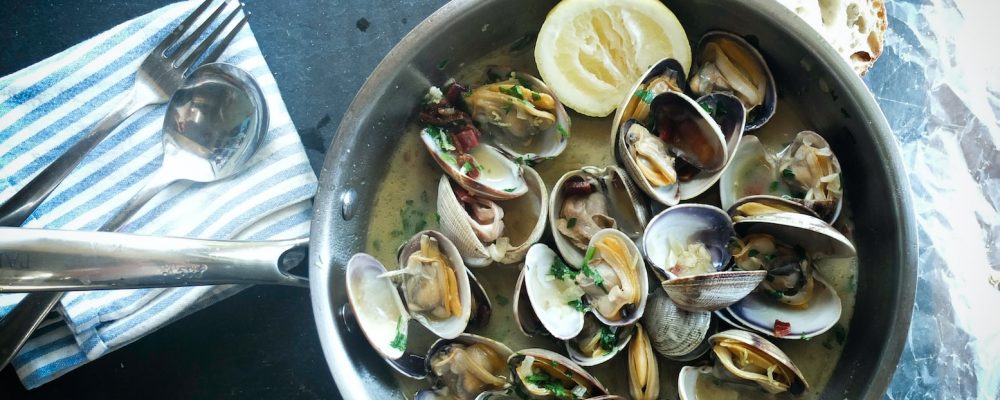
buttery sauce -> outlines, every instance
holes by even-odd
[[[366,250],[391,269],[396,268],[396,249],[414,233],[424,229],[437,229],[436,202],[438,181],[444,173],[434,162],[419,140],[419,126],[412,124],[401,135],[397,149],[389,158],[388,170],[377,194],[369,226]],[[854,306],[857,265],[855,258],[819,260],[817,269],[836,290],[843,304],[841,320],[832,330],[808,340],[773,340],[799,367],[809,384],[809,389],[797,399],[819,398],[837,363]],[[545,348],[565,354],[565,345],[556,339],[541,337],[528,338],[518,330],[513,314],[512,299],[520,265],[492,265],[472,270],[489,295],[493,307],[492,318],[485,328],[469,332],[499,340],[515,351],[526,348]],[[571,136],[566,150],[556,159],[543,162],[535,167],[550,191],[563,174],[586,165],[603,166],[614,164],[610,137],[611,118],[590,118],[570,111],[572,121]],[[795,110],[793,102],[779,101],[776,115],[762,128],[755,132],[770,151],[792,140],[797,132],[811,128]],[[532,48],[512,53],[504,49],[474,64],[460,66],[459,82],[483,82],[487,65],[507,65],[519,70],[533,72]],[[623,351],[602,365],[586,368],[614,394],[628,396],[627,353]],[[708,355],[695,361],[682,363],[659,357],[661,399],[677,399],[677,377],[682,366],[708,364]],[[714,382],[699,382],[699,398],[707,399],[722,398],[719,391],[731,392],[728,398],[739,399],[776,398],[761,391],[743,389],[733,393],[728,385],[719,388]],[[418,323],[410,323],[408,350],[422,355],[436,338]],[[396,373],[399,388],[408,397],[429,386],[429,381],[412,380]],[[518,213],[515,209],[505,209],[505,225],[530,226],[534,221],[518,221]],[[694,201],[718,205],[718,184]],[[850,220],[849,208],[845,206],[838,225]],[[556,249],[549,236],[543,238],[552,249]]]

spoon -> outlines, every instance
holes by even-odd
[[[113,230],[121,226],[144,205],[167,186],[177,181],[210,182],[224,179],[244,169],[247,162],[256,151],[267,128],[268,116],[262,92],[249,74],[234,66],[222,63],[210,63],[197,68],[172,97],[168,105],[163,126],[163,143],[164,153],[162,165],[149,179],[145,186],[138,191],[115,216],[105,223],[100,230]]]
[[[232,65],[221,63],[209,63],[194,69],[168,103],[163,128],[164,155],[162,165],[143,188],[114,216],[100,227],[99,231],[113,231],[119,228],[157,193],[171,183],[182,180],[209,182],[224,179],[243,169],[258,147],[268,126],[268,116],[263,93],[250,74]],[[0,369],[6,366],[61,298],[62,292],[28,294],[0,323]]]

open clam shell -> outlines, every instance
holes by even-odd
[[[553,268],[568,268],[559,258],[557,254],[544,244],[534,244],[528,251],[519,281],[523,281],[523,289],[527,294],[531,313],[523,316],[526,323],[519,323],[523,330],[525,325],[530,326],[531,314],[541,323],[547,332],[557,339],[568,340],[580,333],[584,325],[584,315],[582,311],[570,304],[574,301],[580,301],[584,293],[577,285],[573,277],[554,272]],[[522,307],[520,300],[517,307]],[[519,322],[522,317],[518,316]]]
[[[633,119],[646,124],[650,123],[650,104],[655,96],[666,91],[674,91],[683,92],[687,86],[684,69],[676,59],[667,58],[659,61],[648,69],[636,83],[630,91],[631,95],[617,108],[613,121],[611,135],[615,137],[624,122]]]
[[[728,154],[727,144],[721,128],[699,103],[680,92],[668,91],[655,96],[650,104],[652,125],[644,125],[636,119],[627,120],[620,125],[615,142],[618,158],[640,189],[659,203],[669,206],[677,204],[682,198],[682,192],[686,199],[696,196],[711,186],[719,172],[726,166]],[[728,111],[735,115],[739,111]]]
[[[703,193],[713,186],[721,177],[738,147],[744,133],[746,118],[744,107],[740,100],[728,93],[713,93],[698,98],[697,102],[714,120],[720,128],[726,144],[726,164],[722,169],[712,172],[702,170],[686,181],[682,182],[679,186],[679,195],[681,201],[691,199]]]
[[[528,189],[525,195],[510,200],[495,202],[485,199],[472,200],[477,204],[468,207],[462,203],[446,176],[442,176],[439,181],[437,207],[442,232],[453,241],[468,266],[477,267],[487,266],[495,262],[503,264],[513,264],[523,260],[529,247],[538,241],[544,233],[548,214],[548,191],[540,176],[531,167],[524,167],[524,176]],[[479,223],[473,216],[476,210],[470,212],[467,207],[492,208],[487,212],[493,215],[493,219],[484,224]],[[493,239],[485,243],[484,239]]]
[[[782,242],[803,247],[808,254],[819,257],[856,257],[856,249],[849,239],[824,221],[812,216],[790,212],[781,212],[744,217],[733,224],[735,232],[741,237],[756,233],[764,233],[772,236]]]
[[[426,358],[426,368],[433,388],[418,393],[416,397],[423,399],[468,399],[477,398],[485,393],[504,391],[510,386],[510,372],[506,364],[507,359],[514,354],[512,350],[504,344],[486,337],[465,333],[453,339],[439,339],[429,349]]]
[[[515,285],[514,294],[512,298],[512,304],[514,312],[514,318],[519,330],[525,335],[529,337],[533,337],[537,335],[548,335],[549,333],[535,312],[524,283],[525,281],[525,268],[522,268]]]
[[[660,388],[658,364],[648,335],[642,325],[637,323],[635,327],[634,338],[628,348],[628,358],[629,392],[633,399],[640,400],[653,400],[659,396]]]
[[[484,135],[483,140],[517,159],[533,163],[556,157],[566,148],[570,136],[571,122],[568,114],[556,95],[540,79],[523,72],[509,72],[503,81],[487,84],[474,89],[464,99],[473,120]]]
[[[577,281],[584,291],[593,314],[604,324],[612,326],[620,326],[633,324],[640,319],[646,307],[649,290],[649,283],[643,258],[634,242],[622,232],[612,229],[604,229],[594,235],[588,247],[588,253],[581,265],[581,274],[577,276]]]
[[[712,323],[711,313],[705,312],[690,312],[680,309],[664,292],[655,291],[650,294],[648,307],[642,319],[642,324],[646,329],[653,348],[660,354],[670,359],[680,361],[688,361],[699,357],[708,351],[707,339]]]
[[[410,317],[395,287],[390,279],[381,277],[387,270],[376,258],[364,253],[357,253],[349,259],[346,269],[348,299],[353,316],[367,340],[380,355],[389,360],[394,360],[402,358],[406,350],[406,342]]]
[[[709,338],[716,364],[712,374],[721,379],[758,384],[762,390],[772,394],[786,392],[793,394],[800,394],[810,387],[802,373],[787,355],[776,346],[764,338],[751,332],[733,329],[718,333]],[[752,368],[747,368],[742,365],[744,362],[752,364]],[[768,371],[762,374],[761,370]]]
[[[511,371],[515,386],[524,394],[533,399],[544,399],[555,398],[551,390],[546,388],[543,383],[560,385],[568,393],[572,393],[575,398],[589,399],[610,394],[603,384],[580,366],[569,359],[561,355],[548,350],[532,348],[520,350],[510,357],[507,362],[508,367]]]
[[[579,266],[583,260],[588,242],[597,231],[604,228],[613,227],[621,231],[634,240],[640,237],[649,219],[649,213],[646,201],[623,170],[615,166],[599,167],[586,166],[578,170],[568,172],[559,179],[550,194],[548,211],[549,215],[549,222],[557,249],[562,256],[570,265]]]
[[[814,211],[801,203],[780,197],[768,195],[757,195],[745,197],[737,201],[728,209],[728,213],[734,221],[739,221],[747,217],[765,214],[771,214],[783,212],[789,212],[807,215],[817,218],[820,218]]]
[[[566,350],[570,359],[582,366],[591,366],[598,365],[611,359],[628,345],[634,334],[634,328],[627,326],[608,326],[603,324],[591,314],[585,314],[584,326],[580,333],[572,339],[565,341]]]
[[[445,339],[455,338],[465,330],[469,322],[472,309],[472,295],[467,270],[457,249],[447,237],[437,231],[422,231],[415,235],[401,247],[398,261],[402,269],[383,274],[398,279],[409,314],[436,335]],[[449,296],[444,299],[440,298],[443,294]],[[439,265],[442,259],[444,265]]]
[[[528,192],[528,187],[522,175],[521,166],[506,157],[497,149],[487,144],[480,144],[468,152],[478,164],[478,168],[468,163],[462,162],[446,149],[442,148],[440,136],[445,134],[435,128],[425,128],[420,133],[423,144],[437,164],[456,182],[471,193],[493,200],[509,200],[523,195]],[[479,169],[479,175],[475,178],[469,175],[473,169]]]
[[[723,208],[730,209],[737,201],[750,196],[767,195],[785,198],[802,203],[826,222],[831,223],[837,219],[843,203],[840,165],[827,142],[819,135],[809,130],[799,133],[790,145],[777,154],[771,154],[755,136],[749,135],[742,140],[729,166],[720,177],[720,198]]]
[[[698,42],[689,82],[692,92],[698,95],[721,92],[733,93],[743,102],[747,112],[747,130],[754,130],[764,125],[775,114],[777,99],[777,92],[774,79],[764,59],[758,51],[741,37],[732,33],[723,31],[709,31]]]
[[[661,286],[679,308],[689,311],[713,311],[727,307],[745,297],[757,287],[766,275],[766,271],[722,271],[731,258],[727,245],[735,233],[729,216],[716,207],[697,204],[685,204],[666,209],[651,220],[643,237],[643,250],[654,271],[664,280]]]
[[[807,308],[787,306],[776,301],[769,295],[763,292],[755,292],[725,309],[727,319],[731,318],[738,325],[768,336],[785,339],[808,339],[819,335],[831,329],[840,319],[842,308],[841,300],[832,286],[818,274],[813,274],[814,288]],[[787,331],[777,334],[775,328],[776,321],[780,321],[789,325]]]
[[[706,378],[711,377],[713,371],[712,367],[708,366],[695,367],[693,366],[683,366],[678,376],[678,393],[680,400],[698,400],[697,391],[697,385],[698,379],[702,379],[702,375]]]

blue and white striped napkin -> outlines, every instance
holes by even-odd
[[[78,140],[121,102],[143,58],[200,2],[194,1],[170,5],[125,23],[36,64],[0,80],[0,202],[8,199],[34,175]],[[242,67],[257,79],[269,106],[270,128],[248,170],[228,180],[209,184],[175,183],[150,202],[122,230],[144,234],[223,239],[280,239],[308,236],[312,196],[316,189],[316,179],[271,73],[248,26],[244,28],[219,60]],[[13,361],[17,372],[25,386],[32,389],[180,318],[240,291],[244,286],[208,287],[80,292],[67,294],[55,313],[32,337]],[[141,111],[120,126],[83,161],[23,226],[95,231],[134,194],[162,161],[161,128],[165,105]],[[10,311],[23,295],[0,295],[0,316]]]

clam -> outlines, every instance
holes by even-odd
[[[622,169],[612,166],[602,168],[587,166],[577,170],[568,172],[561,177],[550,194],[549,211],[549,222],[557,249],[569,264],[576,266],[580,265],[585,255],[585,251],[595,233],[606,228],[616,228],[635,241],[640,237],[649,218],[647,206],[644,199]]]
[[[533,399],[556,399],[575,398],[586,399],[609,395],[607,389],[595,378],[580,366],[563,356],[545,349],[525,349],[517,352],[507,360],[507,364],[513,376],[514,384],[525,397]]]
[[[431,346],[426,356],[426,368],[432,383],[432,388],[417,393],[416,399],[446,399],[469,400],[475,399],[484,394],[499,392],[505,392],[510,385],[510,373],[505,362],[513,353],[506,345],[485,337],[469,334],[463,334],[453,339],[440,339]]]
[[[722,169],[712,172],[701,170],[688,180],[683,182],[679,186],[679,192],[680,200],[686,200],[691,199],[703,193],[713,186],[721,177],[728,166],[732,156],[736,151],[743,137],[746,118],[743,106],[738,98],[726,93],[713,93],[698,98],[697,102],[714,120],[719,126],[725,140],[727,160],[725,165]]]
[[[565,342],[567,353],[572,360],[582,366],[592,366],[600,364],[612,358],[628,345],[633,335],[633,328],[626,326],[612,326],[604,325],[591,314],[585,314],[583,328],[577,336]]]
[[[847,238],[818,218],[793,212],[779,212],[740,216],[734,226],[739,238],[732,247],[736,268],[749,271],[767,271],[767,276],[756,292],[726,309],[729,316],[751,329],[774,337],[807,338],[820,334],[831,328],[840,318],[842,304],[835,291],[814,268],[815,259],[823,257],[852,257],[856,254],[853,246]]]
[[[571,125],[570,119],[564,107],[551,90],[539,79],[526,73],[518,72],[510,72],[506,80],[484,85],[474,89],[463,98],[472,118],[484,135],[484,140],[513,156],[524,161],[537,162],[557,156],[564,150],[568,142]]]
[[[764,59],[756,49],[739,36],[732,33],[721,31],[710,31],[701,38],[697,47],[689,81],[692,92],[700,96],[718,92],[732,93],[740,99],[747,111],[747,130],[754,130],[764,125],[775,113],[777,98],[776,86],[772,75]]]
[[[826,222],[831,223],[836,220],[842,207],[843,197],[841,182],[841,167],[827,142],[815,132],[803,131],[798,134],[793,142],[776,154],[771,154],[755,136],[747,136],[740,144],[729,168],[720,177],[720,197],[723,208],[729,208],[739,200],[749,196],[764,195],[776,196],[799,202],[812,210]]]
[[[820,217],[811,209],[799,202],[794,201],[790,199],[768,195],[755,195],[745,197],[737,201],[729,208],[728,212],[731,218],[735,221],[739,221],[746,217],[758,215],[779,213],[786,212],[802,214],[818,218]]]
[[[705,312],[690,312],[680,309],[663,291],[655,291],[649,295],[648,306],[641,323],[646,328],[652,346],[658,353],[672,360],[687,361],[700,357],[708,350],[707,340],[712,322],[711,313]]]
[[[584,313],[590,311],[602,325],[618,327],[632,324],[642,316],[648,291],[648,281],[642,259],[634,242],[622,233],[613,229],[605,229],[596,233],[591,240],[587,253],[579,268],[565,263],[545,244],[536,244],[529,249],[518,285],[516,318],[523,332],[531,331],[536,318],[547,332],[558,339],[569,340],[577,337],[584,330],[585,322]],[[524,309],[525,292],[530,307]]]
[[[628,355],[629,393],[634,400],[653,400],[659,396],[659,371],[657,361],[649,338],[641,324],[636,324],[633,341],[629,344]]]
[[[438,187],[437,208],[442,232],[454,242],[467,266],[482,267],[493,263],[510,264],[522,261],[529,247],[540,239],[545,229],[548,212],[548,192],[542,179],[532,168],[524,167],[524,174],[528,189],[527,194],[514,199],[498,202],[478,196],[474,196],[463,188],[453,185],[445,175],[440,178]]]
[[[730,260],[728,245],[735,234],[729,215],[716,207],[698,204],[683,204],[665,210],[652,219],[643,236],[643,250],[654,271],[664,280],[661,286],[679,308],[689,311],[713,311],[724,308],[744,298],[762,283],[767,273],[759,270],[724,271]]]
[[[773,394],[785,392],[799,395],[809,387],[803,375],[787,355],[776,346],[760,336],[750,332],[739,330],[728,330],[714,335],[709,339],[716,364],[713,370],[713,375],[721,380],[742,383],[756,384],[765,392]]]
[[[632,96],[628,97],[622,105],[617,108],[612,125],[613,133],[617,132],[623,122],[633,119],[647,125],[651,124],[651,113],[650,104],[657,95],[670,91],[683,93],[686,87],[684,69],[678,61],[668,58],[658,62],[646,71],[630,92]]]
[[[462,154],[456,153],[456,148],[446,132],[434,127],[429,127],[421,130],[421,140],[437,164],[459,185],[473,194],[492,200],[509,200],[528,193],[528,186],[522,175],[521,166],[507,158],[495,148],[486,144],[481,144]]]

